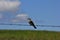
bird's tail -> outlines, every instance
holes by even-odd
[[[37,28],[34,24],[34,28],[37,29]]]

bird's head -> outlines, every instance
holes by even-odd
[[[31,18],[27,18],[28,21],[31,21]]]
[[[31,18],[28,18],[28,20],[31,20]]]

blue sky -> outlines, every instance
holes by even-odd
[[[17,14],[18,14],[20,10],[22,12],[24,12],[30,16],[28,17],[31,17],[35,24],[39,24],[52,25],[60,25],[60,0],[19,0],[21,1],[21,5],[19,11],[18,12],[17,10]],[[36,30],[31,26],[14,26],[16,25],[12,26],[4,25],[3,27],[1,24],[0,29],[21,29],[25,30],[23,29],[30,30]],[[37,27],[37,30],[45,30],[56,31],[60,31],[60,28],[56,27]],[[6,14],[3,14],[7,16],[7,12]],[[11,14],[9,16],[11,15],[13,17]],[[14,13],[13,15],[15,15]],[[9,13],[9,12],[8,11],[8,13]],[[9,18],[10,17],[8,17],[8,18]]]

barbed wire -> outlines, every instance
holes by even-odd
[[[38,24],[40,25],[36,25],[34,26],[41,27],[60,27],[60,26],[52,25],[44,25]],[[24,26],[29,26],[31,25],[23,24],[10,24],[0,23],[0,25],[13,25]]]

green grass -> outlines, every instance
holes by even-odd
[[[53,32],[45,31],[39,31],[27,30],[0,30],[0,40],[60,40],[60,32],[55,32],[51,31]]]

